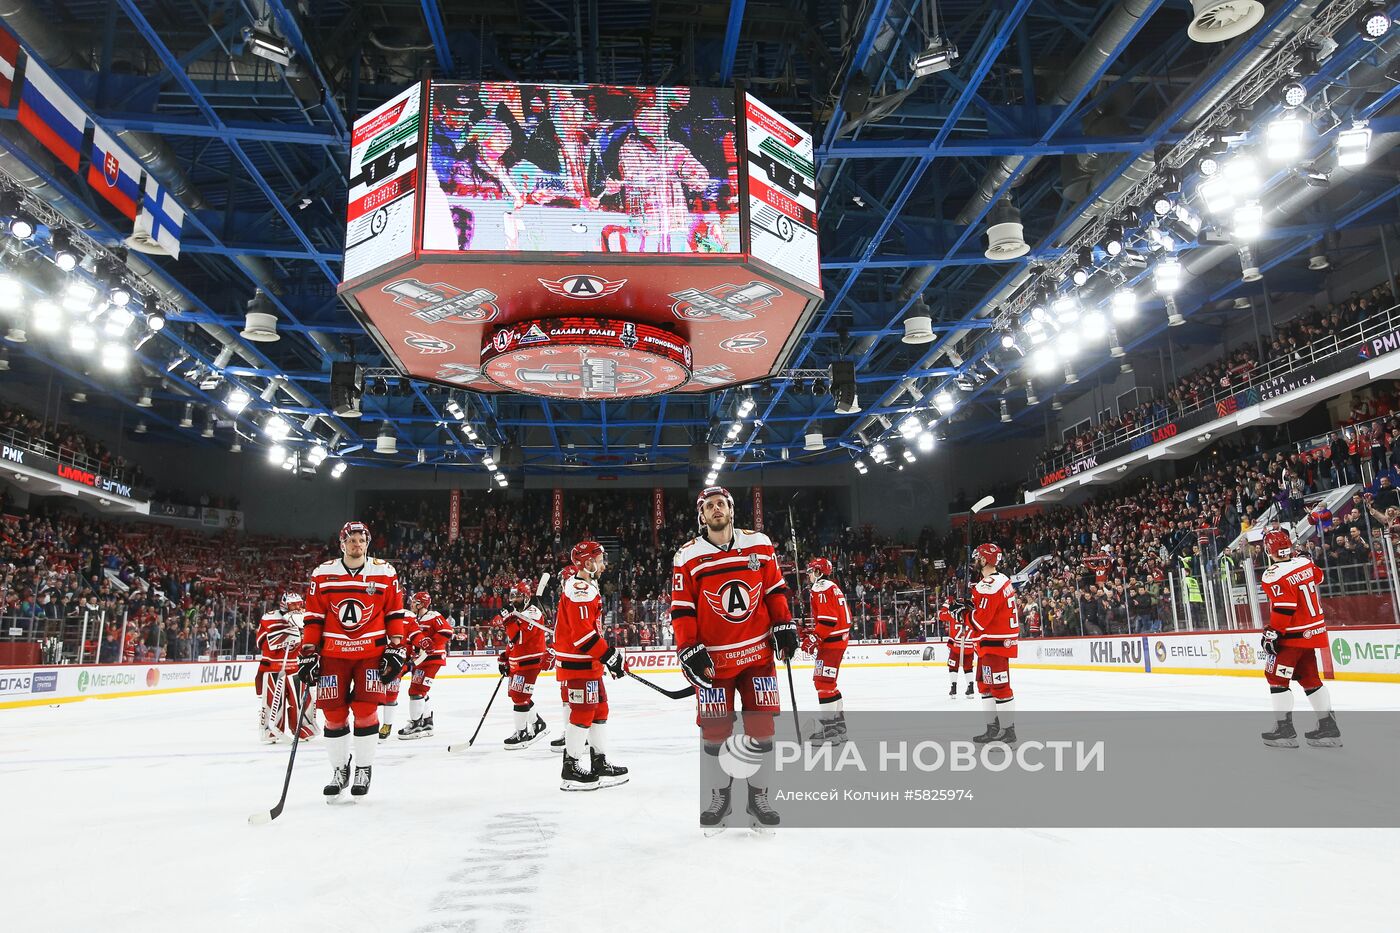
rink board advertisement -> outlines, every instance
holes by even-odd
[[[421,85],[414,85],[354,123],[350,158],[346,240],[343,279],[349,281],[372,272],[412,252],[419,159]]]
[[[737,777],[767,789],[768,802],[788,828],[1186,827],[1400,827],[1400,795],[1394,794],[1393,779],[1400,765],[1400,712],[1353,712],[1341,717],[1343,739],[1327,746],[1304,743],[1287,751],[1263,745],[1259,735],[1270,724],[1268,712],[1020,711],[1014,717],[1014,740],[975,743],[987,726],[981,712],[927,711],[845,712],[846,743],[801,743],[780,731],[770,752],[733,736],[710,756],[698,742],[700,811],[710,806],[710,788]],[[1299,712],[1300,732],[1314,727],[1312,713]],[[748,825],[747,817],[728,825]]]
[[[1267,657],[1260,644],[1261,633],[1257,630],[1188,633],[1034,639],[1022,640],[1013,667],[1071,670],[1107,670],[1139,673],[1262,676]],[[1339,627],[1329,632],[1330,651],[1319,659],[1325,679],[1358,680],[1400,683],[1400,628],[1394,626]]]
[[[67,665],[31,668],[0,668],[0,709],[69,702],[92,698],[110,698],[153,695],[236,686],[243,686],[251,691],[257,667],[256,661],[206,662],[90,665]]]

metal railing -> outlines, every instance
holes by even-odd
[[[1067,449],[1064,453],[1041,457],[1038,468],[1042,473],[1052,472],[1094,453],[1103,451],[1148,433],[1166,424],[1202,409],[1211,408],[1250,388],[1255,388],[1352,347],[1359,343],[1400,329],[1400,304],[1386,310],[1373,313],[1364,320],[1321,338],[1285,356],[1257,365],[1242,379],[1207,393],[1200,393],[1188,404],[1173,404],[1164,400],[1152,403],[1153,413],[1147,420],[1109,432],[1096,433],[1091,441],[1081,447],[1072,440],[1066,441]]]

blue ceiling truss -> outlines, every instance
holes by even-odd
[[[917,78],[909,61],[928,44],[924,0],[651,0],[513,0],[489,5],[397,0],[328,0],[308,5],[269,0],[13,0],[8,22],[31,52],[49,62],[103,128],[155,141],[142,156],[187,210],[181,260],[149,259],[172,309],[166,331],[139,351],[140,367],[118,380],[36,344],[10,347],[13,363],[103,393],[128,426],[145,420],[148,438],[229,445],[228,425],[212,440],[177,425],[186,402],[217,409],[224,389],[201,389],[192,367],[217,368],[258,396],[271,379],[287,387],[228,421],[256,444],[269,405],[336,441],[348,462],[363,465],[476,470],[494,448],[518,449],[525,472],[687,472],[700,442],[723,446],[727,472],[848,460],[893,423],[995,352],[993,326],[1006,293],[1036,267],[1062,263],[1089,209],[1152,153],[1186,138],[1189,114],[1245,78],[1242,66],[1280,43],[1282,31],[1337,3],[1274,0],[1260,25],[1233,42],[1205,45],[1186,38],[1191,5],[1183,0],[1131,0],[1097,5],[1060,0],[945,0],[936,6],[942,35],[963,53],[951,70]],[[617,402],[560,402],[513,395],[475,395],[391,377],[376,348],[336,297],[343,240],[349,129],[354,119],[425,75],[450,78],[745,86],[812,133],[817,143],[825,300],[796,342],[783,376],[741,389]],[[1356,258],[1375,252],[1397,193],[1377,163],[1270,230],[1254,248],[1272,294],[1316,291],[1323,280],[1297,260],[1322,235]],[[1337,49],[1307,84],[1340,114],[1370,118],[1375,139],[1400,132],[1394,78],[1378,84],[1400,42],[1364,43],[1348,25],[1336,34]],[[949,437],[970,440],[1039,432],[1051,399],[1080,392],[1119,362],[1105,353],[1082,364],[1077,385],[1040,386],[1038,405],[1027,405],[1016,363],[963,396],[958,416],[939,427]],[[122,240],[120,218],[25,138],[13,110],[0,112],[0,160],[110,248]],[[1178,302],[1192,324],[1172,337],[1215,339],[1223,301],[1260,292],[1222,274],[1188,284]],[[1030,252],[1008,263],[983,255],[989,213],[1005,197],[1019,209]],[[330,409],[330,367],[351,358],[373,373],[360,421],[338,417]],[[855,361],[862,412],[842,415],[815,376],[842,358]],[[279,317],[280,341],[257,345],[236,337],[257,289]],[[1161,305],[1146,302],[1143,325],[1123,337],[1129,355],[1156,351],[1166,337]],[[935,340],[923,347],[901,343],[904,316],[921,298],[931,310]],[[286,67],[248,53],[252,29],[282,37],[293,55]],[[724,446],[736,407],[749,394],[757,402],[750,428]],[[466,440],[446,405],[463,404],[482,444]],[[395,459],[370,452],[384,425],[399,441]],[[1011,425],[999,422],[998,401],[1018,390]],[[222,360],[220,334],[234,338],[239,353]],[[826,436],[823,452],[803,449],[813,432]]]

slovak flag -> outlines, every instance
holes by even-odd
[[[13,88],[19,65],[20,48],[17,39],[8,29],[0,28],[0,106],[7,107],[13,106]]]
[[[139,212],[135,220],[134,235],[142,236],[166,253],[175,258],[179,257],[184,211],[174,201],[168,190],[148,174],[144,180],[144,189]]]
[[[19,122],[42,144],[75,173],[79,171],[79,156],[87,118],[84,108],[61,87],[35,59],[30,58],[27,64],[18,111]]]
[[[90,161],[87,177],[88,184],[126,216],[135,221],[141,197],[142,165],[101,128],[94,127],[89,157]]]

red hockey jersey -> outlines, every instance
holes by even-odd
[[[728,547],[718,547],[699,535],[677,551],[673,560],[672,622],[678,651],[703,643],[714,665],[716,678],[732,677],[748,666],[772,661],[771,626],[792,620],[787,597],[788,587],[780,571],[772,543],[765,533],[736,529]]]
[[[815,626],[815,635],[820,644],[843,644],[849,641],[851,626],[850,614],[844,594],[836,583],[829,579],[822,579],[812,586],[810,593],[811,608]]]
[[[600,678],[603,674],[600,659],[609,646],[602,636],[602,599],[598,587],[591,581],[575,576],[563,583],[556,617],[553,641],[560,678],[572,680]]]
[[[1285,639],[1287,647],[1328,649],[1327,629],[1318,589],[1323,579],[1322,571],[1307,557],[1301,556],[1273,564],[1263,573],[1261,581],[1271,608],[1268,627],[1280,632]]]
[[[383,559],[371,558],[358,570],[348,570],[340,559],[329,561],[316,568],[307,589],[304,638],[306,643],[319,645],[324,657],[362,657],[379,655],[391,641],[397,643],[405,633],[405,623],[413,618],[412,613],[403,608],[403,597],[395,569]]]
[[[963,650],[975,648],[977,643],[977,638],[974,630],[968,619],[966,610],[951,611],[944,609],[940,609],[939,618],[946,626],[946,641],[950,650]]]
[[[545,651],[546,631],[544,627],[542,611],[536,606],[530,605],[521,610],[508,610],[497,617],[496,623],[503,626],[508,644],[507,657],[517,665],[521,663],[528,665],[542,663]],[[566,590],[571,580],[564,584]]]
[[[406,634],[410,635],[415,651],[427,652],[424,660],[445,660],[447,656],[448,646],[453,636],[453,629],[446,619],[438,612],[432,609],[415,619],[411,615],[405,627]]]
[[[978,642],[977,649],[980,654],[1017,658],[1017,641],[1019,637],[1019,620],[1017,612],[1014,587],[1004,574],[998,573],[977,582],[971,589],[972,609],[968,615],[969,621]]]
[[[275,670],[284,669],[293,673],[297,668],[297,651],[302,639],[302,628],[295,618],[289,618],[278,610],[262,615],[256,636],[261,668]]]

